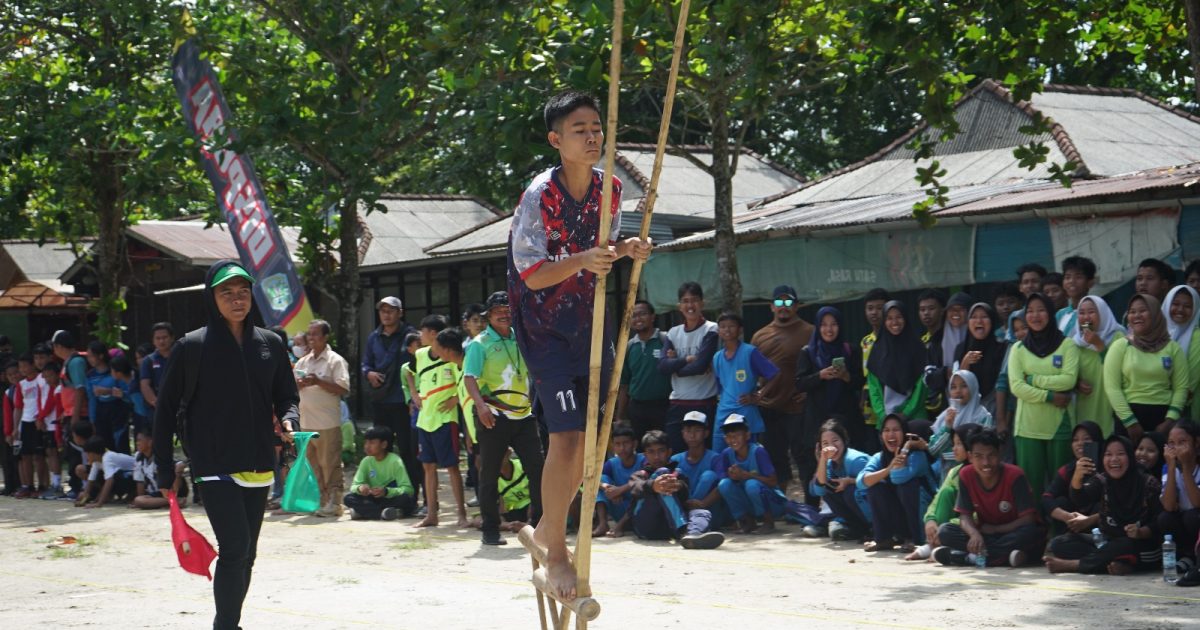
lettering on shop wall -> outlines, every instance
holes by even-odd
[[[874,269],[862,269],[838,268],[829,270],[828,283],[832,285],[845,283],[866,284],[871,284],[876,283],[877,273]]]

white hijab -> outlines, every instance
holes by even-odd
[[[1188,353],[1192,335],[1200,318],[1200,294],[1194,289],[1187,285],[1180,285],[1171,289],[1161,307],[1163,316],[1166,320],[1169,333],[1182,349],[1185,357]],[[1185,325],[1176,324],[1170,317],[1170,307],[1177,293],[1182,290],[1186,290],[1190,294],[1192,301],[1193,313],[1190,321]]]
[[[1106,301],[1101,297],[1094,295],[1087,295],[1080,300],[1079,305],[1081,306],[1083,301],[1091,301],[1098,311],[1099,322],[1099,329],[1094,332],[1107,344],[1112,340],[1114,335],[1118,333],[1124,335],[1126,331],[1124,327],[1118,323]],[[1085,348],[1092,346],[1084,339],[1082,327],[1077,324],[1073,333],[1072,338],[1078,347]]]
[[[962,379],[969,391],[966,403],[956,412],[954,426],[960,426],[966,424],[978,424],[984,426],[992,426],[991,414],[983,407],[979,390],[978,380],[975,374],[968,370],[958,370],[953,373],[951,380],[956,376]],[[945,426],[945,410],[938,417],[933,425],[932,430],[935,435]]]

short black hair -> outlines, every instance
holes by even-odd
[[[3,365],[3,369],[6,371],[12,369],[18,369],[19,365],[18,361],[14,360],[10,360]]]
[[[687,295],[693,295],[701,299],[704,298],[702,286],[698,282],[692,281],[686,281],[679,286],[678,293],[678,299],[682,300]]]
[[[87,438],[84,444],[83,449],[85,453],[103,455],[107,449],[104,439],[100,436],[93,435],[92,437]]]
[[[886,302],[891,300],[891,297],[889,293],[886,289],[879,287],[869,289],[864,298],[864,302],[878,301],[882,301]]]
[[[1069,271],[1076,271],[1083,274],[1089,281],[1096,277],[1097,270],[1096,265],[1090,258],[1079,256],[1070,256],[1063,260],[1061,267],[1064,275]]]
[[[614,439],[618,437],[627,437],[631,439],[636,439],[636,434],[632,427],[626,424],[614,424],[612,430],[610,439]]]
[[[635,301],[635,306],[641,305],[646,307],[650,314],[655,314],[655,310],[652,304],[649,301],[640,299]]]
[[[94,435],[94,426],[89,420],[76,420],[71,425],[71,431],[73,435],[76,435],[86,440],[90,438]]]
[[[321,319],[314,319],[309,323],[309,327],[316,326],[322,331],[322,335],[326,337],[330,335],[332,329],[328,321]]]
[[[1198,259],[1190,262],[1187,266],[1184,271],[1184,280],[1186,281],[1187,277],[1191,276],[1193,274],[1200,274],[1200,259]],[[0,341],[0,345],[4,345],[2,341]]]
[[[88,352],[105,356],[106,361],[110,358],[108,353],[110,348],[102,341],[97,339],[92,341],[88,345]]]
[[[466,306],[461,318],[464,323],[471,317],[477,315],[483,316],[485,314],[486,308],[483,304],[477,303],[471,303]]]
[[[113,372],[121,374],[133,374],[133,367],[132,363],[128,357],[123,354],[112,359],[110,364],[110,368]]]
[[[408,333],[405,337],[403,341],[403,346],[406,348],[410,346],[414,343],[420,343],[420,337],[418,333]]]
[[[446,319],[443,316],[435,314],[431,314],[422,319],[419,325],[419,329],[428,329],[436,332],[440,332],[448,327]]]
[[[56,361],[52,360],[46,363],[43,368],[43,371],[51,371],[56,373],[60,372],[62,368],[62,364]]]
[[[641,446],[643,450],[653,445],[660,445],[670,447],[670,442],[665,432],[661,430],[654,429],[646,432],[641,439]]]
[[[924,301],[932,299],[937,301],[943,308],[946,307],[948,299],[945,292],[939,289],[931,288],[923,291],[919,294],[917,302],[919,304]]]
[[[1057,272],[1049,272],[1042,277],[1040,286],[1043,287],[1050,285],[1062,286],[1063,278],[1062,274]]]
[[[1026,263],[1017,268],[1016,273],[1017,279],[1020,280],[1026,273],[1036,273],[1039,277],[1043,277],[1047,274],[1047,270],[1042,265],[1035,263]]]
[[[570,90],[558,94],[550,98],[544,106],[543,115],[547,131],[558,131],[557,126],[562,120],[578,109],[585,107],[593,109],[599,114],[601,110],[599,100],[593,95],[578,91]]]
[[[983,426],[976,423],[964,423],[960,424],[956,424],[953,430],[954,435],[956,435],[965,447],[971,442],[971,438],[978,432],[983,430]]]
[[[463,353],[464,336],[462,331],[457,328],[446,328],[437,334],[436,340],[439,345],[448,350],[460,353]]]
[[[1006,282],[1001,282],[997,289],[996,297],[1011,297],[1023,301],[1024,297],[1020,290],[1019,286],[1016,282],[1008,281]]]
[[[743,318],[739,315],[731,311],[726,311],[721,313],[717,320],[718,324],[725,321],[734,321],[740,327],[744,327]]]
[[[49,355],[53,353],[49,345],[39,342],[33,346],[32,351],[32,355]]]
[[[967,448],[972,449],[977,445],[991,446],[997,449],[998,451],[1002,449],[1003,441],[995,429],[987,427],[980,430],[969,437]]]
[[[171,337],[175,337],[175,333],[173,325],[170,322],[162,321],[154,324],[151,328],[152,335],[161,330],[167,332]]]
[[[30,352],[25,352],[20,354],[17,359],[19,363],[33,363],[33,354]]]
[[[729,425],[722,425],[722,432],[726,434],[731,432],[742,431],[749,432],[749,426],[744,422],[740,422]]]
[[[155,350],[154,346],[148,342],[143,342],[137,346],[136,353],[144,356],[148,356],[154,352]]]
[[[387,450],[390,450],[393,440],[393,433],[390,428],[376,425],[367,430],[364,435],[364,440],[380,440],[387,443]]]
[[[849,433],[844,424],[839,419],[831,418],[822,424],[818,430],[816,444],[819,445],[821,440],[821,435],[826,432],[833,432],[841,438],[845,448],[849,448],[850,442]]]
[[[153,431],[149,428],[144,426],[136,430],[135,435],[135,439],[137,438],[144,437],[149,439],[153,439]]]
[[[1161,260],[1156,258],[1148,258],[1143,260],[1139,263],[1138,268],[1153,268],[1161,279],[1165,280],[1171,284],[1175,284],[1175,272],[1171,267]]]

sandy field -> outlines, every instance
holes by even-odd
[[[804,539],[793,524],[770,536],[732,536],[715,551],[686,551],[670,543],[641,541],[631,537],[597,540],[593,550],[593,589],[604,610],[591,628],[734,628],[762,630],[803,627],[981,628],[1022,627],[1167,629],[1200,627],[1200,590],[1165,585],[1157,573],[1128,576],[1051,576],[1042,568],[975,570],[904,562],[899,554],[866,555],[856,544]],[[482,547],[477,532],[444,526],[430,530],[413,530],[414,519],[374,522],[267,515],[242,625],[250,629],[381,627],[418,630],[530,629],[539,627],[526,554],[512,534],[506,547]],[[76,509],[69,501],[0,499],[0,628],[211,628],[211,584],[178,568],[170,543],[167,512],[137,512],[118,505],[95,510]],[[201,508],[184,509],[188,522],[214,540]],[[62,535],[76,537],[77,544],[51,548]],[[442,523],[454,523],[450,513],[443,510]]]

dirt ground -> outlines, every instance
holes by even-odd
[[[1200,591],[1165,585],[1157,573],[1128,576],[1051,576],[1042,568],[974,570],[904,562],[898,554],[868,555],[852,544],[800,538],[798,526],[786,525],[774,536],[732,536],[715,551],[686,551],[670,543],[641,541],[631,537],[595,541],[592,586],[603,610],[593,629],[735,627],[763,630],[794,627],[845,628],[877,626],[901,628],[1045,627],[1158,629],[1200,627]],[[535,599],[528,581],[530,562],[513,535],[506,547],[481,547],[477,532],[445,526],[431,530],[413,530],[413,518],[394,522],[354,522],[313,517],[267,515],[242,623],[244,628],[347,628],[367,626],[421,630],[538,627]],[[69,502],[0,498],[0,626],[4,628],[211,628],[211,584],[178,568],[170,543],[167,512],[138,512],[117,505],[96,510],[77,509]],[[190,523],[213,540],[201,508],[183,510]],[[61,536],[76,536],[77,544],[58,549],[48,548]],[[454,523],[444,509],[442,523]]]

